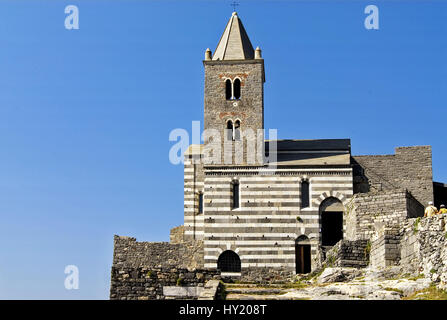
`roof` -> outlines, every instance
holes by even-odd
[[[350,139],[327,139],[305,140],[301,140],[284,139],[280,140],[266,140],[266,149],[268,149],[269,143],[272,141],[276,141],[278,151],[321,151],[325,150],[334,152],[335,151],[346,151],[350,152],[351,148],[351,144]]]
[[[233,12],[231,17],[220,40],[212,58],[212,60],[239,60],[254,59],[254,50],[252,45],[243,25],[236,12]]]
[[[349,165],[351,156],[351,146],[350,139],[321,139],[317,140],[266,140],[265,145],[266,156],[270,153],[275,153],[276,159],[273,163],[280,165],[298,165],[310,166],[331,165]],[[197,155],[203,153],[203,145],[190,145],[185,154],[187,156]],[[269,150],[272,141],[276,141],[276,150]]]
[[[276,155],[276,163],[282,165],[350,165],[351,147],[350,139],[320,139],[318,140],[274,140],[276,143]],[[273,140],[266,140],[265,146],[266,154],[272,153],[269,147]]]

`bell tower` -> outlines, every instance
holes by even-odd
[[[233,12],[214,53],[207,49],[205,53],[205,58],[203,62],[205,70],[204,115],[204,130],[214,129],[221,134],[221,164],[230,164],[229,159],[225,154],[233,144],[233,151],[236,144],[243,143],[244,160],[240,163],[232,156],[231,164],[246,164],[247,154],[247,141],[254,138],[246,134],[253,133],[258,140],[263,141],[263,134],[260,130],[264,129],[264,84],[265,80],[264,63],[259,46],[255,51],[241,21],[236,12]],[[258,134],[262,134],[260,139]]]

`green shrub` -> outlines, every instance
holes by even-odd
[[[328,255],[327,262],[328,266],[331,267],[333,266],[336,260],[336,257],[334,255],[330,255],[329,257]]]
[[[368,257],[369,253],[370,255],[371,249],[371,242],[368,240],[367,244],[365,248],[364,254],[365,258]]]
[[[424,274],[420,273],[422,274],[416,275],[418,276],[408,277],[408,280],[412,280],[414,281],[418,279],[424,278],[425,277]]]
[[[177,286],[182,286],[184,283],[184,279],[180,277],[179,277],[176,282]]]
[[[415,235],[418,231],[418,226],[421,219],[421,217],[418,217],[415,221],[413,225],[413,232]]]

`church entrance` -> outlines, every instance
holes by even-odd
[[[328,246],[332,246],[336,244],[339,240],[343,239],[343,215],[344,209],[343,205],[339,199],[331,197],[323,201],[320,206],[321,237],[322,245],[323,247]]]
[[[310,246],[308,238],[305,236],[300,236],[296,241],[295,245],[296,267],[296,273],[299,274],[310,273],[311,271],[311,246]]]
[[[321,230],[322,242],[322,246],[332,246],[336,244],[339,240],[343,239],[343,212],[323,212],[321,218],[321,223],[322,225]]]

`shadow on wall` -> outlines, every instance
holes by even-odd
[[[435,206],[439,209],[440,205],[443,204],[447,206],[447,184],[439,183],[440,182],[435,182],[433,183],[434,193],[434,202]]]

